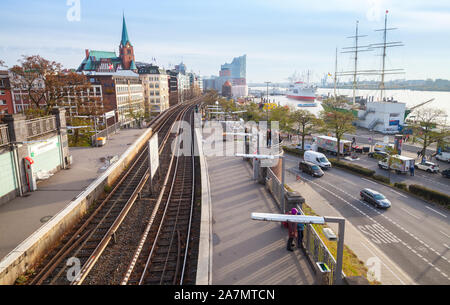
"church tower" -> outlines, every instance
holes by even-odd
[[[121,42],[119,47],[120,53],[120,57],[122,61],[122,66],[123,70],[137,70],[135,63],[134,49],[129,40],[126,23],[125,21],[125,17],[123,15],[123,22],[122,37]]]

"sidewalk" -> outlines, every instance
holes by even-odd
[[[49,179],[38,183],[38,191],[25,194],[26,197],[18,197],[0,207],[0,260],[19,245],[23,241],[53,216],[60,211],[102,173],[99,169],[106,164],[99,159],[116,155],[120,156],[146,129],[123,129],[118,133],[111,136],[104,147],[94,148],[89,147],[75,148],[70,148],[70,153],[73,157],[73,163],[70,170],[63,170],[57,173]]]
[[[314,273],[302,251],[297,249],[293,252],[286,251],[287,237],[287,230],[278,223],[254,221],[250,216],[252,212],[279,213],[274,200],[264,187],[252,180],[252,171],[249,163],[235,157],[207,157],[210,179],[212,204],[213,240],[212,284],[217,285],[309,285],[314,283]]]
[[[345,238],[344,242],[358,257],[362,261],[366,264],[370,271],[372,267],[377,268],[376,264],[379,262],[380,271],[378,275],[381,284],[394,285],[406,284],[411,285],[415,282],[406,274],[393,262],[348,221],[346,221],[345,230]],[[298,182],[295,175],[287,169],[286,174],[286,182],[294,191],[298,191],[305,199],[307,204],[319,215],[326,216],[343,217],[334,207],[329,204],[327,200],[314,190],[308,183],[302,182]],[[332,228],[334,232],[338,232],[338,225],[332,223],[328,225]]]

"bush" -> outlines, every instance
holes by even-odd
[[[358,165],[352,164],[342,161],[338,161],[337,159],[331,158],[329,160],[332,164],[334,166],[346,169],[360,174],[368,177],[372,177],[375,173],[375,171],[362,167]]]
[[[373,178],[376,180],[386,183],[386,184],[390,184],[390,178],[386,177],[382,175],[373,175]]]
[[[286,152],[293,154],[299,157],[303,157],[304,153],[304,151],[296,148],[292,148],[285,146],[283,146],[283,150]]]
[[[112,187],[108,185],[106,185],[104,186],[104,190],[106,193],[110,193],[112,191]]]
[[[395,182],[394,185],[394,187],[404,190],[408,190],[406,189],[408,188],[406,184],[404,183]]]
[[[410,192],[423,198],[442,205],[448,208],[450,208],[450,196],[446,194],[430,189],[427,188],[420,185],[412,184],[413,185],[409,185],[409,190]]]

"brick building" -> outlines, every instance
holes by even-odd
[[[13,114],[14,112],[14,108],[12,96],[11,86],[8,71],[0,71],[0,116],[2,116],[6,114]]]

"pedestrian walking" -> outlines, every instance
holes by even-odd
[[[421,154],[421,150],[417,151],[417,158],[419,158]]]
[[[415,168],[413,164],[410,168],[410,176],[414,176],[414,174]]]

